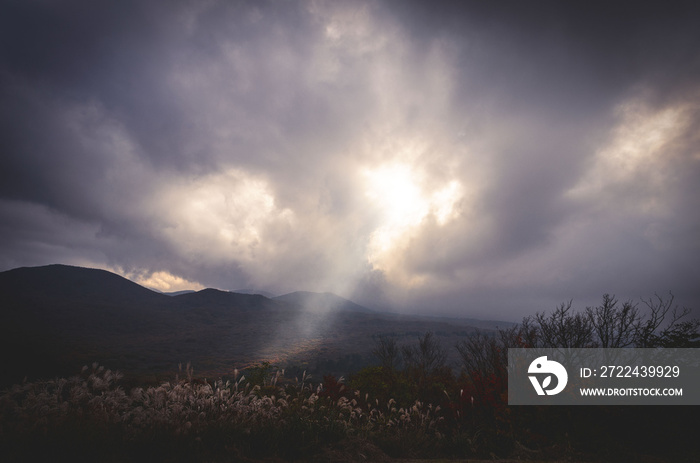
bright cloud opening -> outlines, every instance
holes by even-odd
[[[424,222],[432,217],[439,226],[444,225],[459,215],[459,203],[463,195],[463,189],[460,182],[453,180],[441,187],[428,187],[424,173],[405,163],[393,163],[366,170],[364,174],[366,185],[365,195],[378,215],[378,225],[369,237],[367,249],[367,259],[374,268],[384,271],[389,278],[396,277],[397,270],[396,259],[410,244],[410,240]]]

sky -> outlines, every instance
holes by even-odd
[[[5,0],[0,6],[0,269],[60,263],[107,269],[161,291],[204,288],[265,290],[277,295],[297,290],[329,291],[381,310],[514,321],[573,299],[576,309],[599,303],[606,292],[631,301],[672,292],[680,306],[700,308],[700,10],[698,2],[418,1],[83,1]]]

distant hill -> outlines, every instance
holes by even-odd
[[[42,267],[20,268],[0,273],[0,319],[6,327],[13,327],[17,333],[25,332],[30,337],[38,335],[63,336],[78,339],[98,337],[108,333],[126,333],[146,330],[155,333],[170,323],[170,297],[145,288],[127,279],[107,271],[62,265],[50,265]]]
[[[162,294],[146,288],[116,274],[103,270],[55,264],[41,267],[24,267],[0,273],[0,293],[34,299],[46,298],[66,300],[117,303],[155,301],[163,298]]]
[[[181,291],[163,292],[163,294],[170,296],[176,296],[184,294],[192,293],[197,292],[194,290],[179,290]]]
[[[376,313],[376,312],[332,293],[319,293],[303,291],[298,291],[275,297],[273,299],[286,302],[297,305],[311,311],[324,311],[328,310],[337,311],[350,311],[366,313]]]
[[[211,288],[207,288],[202,290],[194,292],[189,292],[172,297],[179,303],[184,303],[188,306],[229,307],[235,307],[239,309],[257,307],[268,303],[269,299],[263,296],[256,294],[242,294],[233,292],[223,291]]]
[[[61,265],[51,265],[43,267],[20,268],[0,273],[0,361],[3,366],[0,370],[0,384],[25,377],[46,376],[65,372],[69,366],[76,368],[75,361],[86,361],[87,357],[100,358],[110,344],[128,343],[133,333],[149,333],[150,337],[162,334],[170,321],[166,311],[169,297],[144,288],[120,276],[106,271]]]
[[[466,321],[431,319],[376,312],[330,293],[296,292],[272,298],[257,294],[246,294],[209,289],[172,295],[158,293],[107,271],[60,265],[42,267],[20,268],[0,273],[0,388],[26,377],[35,378],[77,373],[82,365],[97,362],[136,378],[156,381],[164,376],[169,379],[179,363],[191,362],[198,373],[210,377],[224,376],[253,363],[267,361],[283,365],[302,365],[304,369],[343,374],[370,361],[376,335],[393,336],[402,344],[413,342],[426,331],[432,330],[446,347],[452,348],[456,342],[474,331],[474,327]]]
[[[243,294],[251,294],[255,295],[256,294],[264,296],[268,298],[274,298],[275,296],[274,294],[267,291],[262,290],[248,289],[238,289],[231,291],[231,292]]]

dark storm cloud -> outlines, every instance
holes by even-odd
[[[695,23],[700,9],[694,2],[353,2],[4,2],[0,16],[0,202],[3,268],[59,262],[108,267],[152,284],[204,285],[225,288],[256,287],[280,292],[301,289],[337,291],[371,305],[514,319],[571,298],[592,302],[606,291],[633,298],[673,289],[682,303],[700,303],[697,287],[699,171],[700,33]]]
[[[522,63],[530,61],[537,66],[547,65],[547,72],[538,76],[545,79],[553,69],[571,75],[588,72],[584,77],[599,75],[599,80],[588,80],[587,85],[600,85],[599,90],[616,91],[632,80],[669,77],[694,85],[692,75],[697,72],[698,58],[693,46],[698,41],[698,34],[694,25],[700,7],[693,1],[647,2],[624,1],[606,2],[572,1],[561,2],[553,0],[525,2],[496,1],[490,2],[471,1],[455,2],[395,2],[393,6],[397,16],[407,23],[414,35],[422,39],[457,35],[466,41],[471,41],[471,50],[482,48],[501,52],[501,56],[488,53],[497,62],[503,56],[510,61],[507,51],[524,52]],[[512,78],[528,78],[513,72]]]

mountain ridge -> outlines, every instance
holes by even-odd
[[[295,292],[272,298],[257,294],[244,294],[210,288],[173,296],[158,293],[120,276],[104,270],[55,264],[41,267],[26,267],[0,272],[0,387],[19,381],[24,377],[34,378],[75,373],[82,366],[96,361],[131,375],[153,378],[175,369],[179,363],[191,362],[198,371],[211,377],[228,375],[233,369],[264,361],[286,365],[296,364],[331,365],[336,373],[345,374],[349,364],[340,362],[344,358],[355,358],[354,368],[371,361],[371,350],[377,336],[394,336],[402,343],[414,342],[425,331],[432,330],[447,344],[453,343],[474,331],[474,327],[461,321],[427,321],[423,318],[377,312],[331,293]]]

